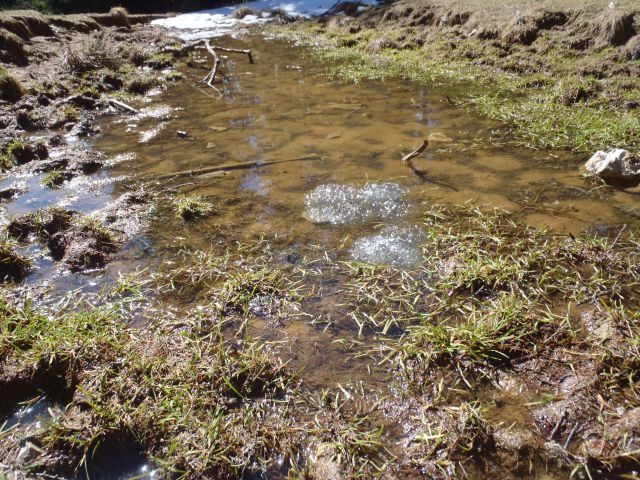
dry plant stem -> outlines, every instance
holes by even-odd
[[[255,167],[259,167],[281,163],[301,161],[317,160],[321,158],[319,154],[311,154],[285,159],[262,160],[233,163],[209,167],[205,167],[200,169],[181,171],[159,176],[158,179],[162,179],[186,176],[194,176],[208,173],[233,170],[250,168]]]
[[[412,152],[404,156],[403,156],[402,160],[405,165],[410,165],[412,160],[416,157],[420,155],[428,146],[429,144],[428,140],[425,139],[420,147]]]

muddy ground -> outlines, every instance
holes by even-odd
[[[122,104],[137,103],[149,90],[163,88],[182,77],[171,68],[177,61],[173,55],[162,52],[165,47],[174,47],[181,42],[148,25],[153,16],[103,15],[44,16],[32,11],[0,13],[0,36],[3,41],[0,55],[3,61],[0,114],[0,169],[16,181],[1,190],[2,201],[11,201],[27,193],[24,179],[43,174],[41,185],[54,190],[75,178],[93,174],[110,166],[114,161],[92,147],[88,140],[101,133],[96,123],[100,117],[126,112]],[[76,272],[104,267],[122,244],[138,229],[141,215],[129,215],[150,209],[151,194],[141,191],[126,195],[91,216],[64,209],[51,208],[11,218],[6,228],[8,233],[3,241],[1,275],[5,280],[20,281],[30,271],[28,259],[21,257],[12,247],[36,242],[42,244],[60,267]]]
[[[0,430],[0,473],[7,478],[103,478],[109,476],[171,478],[267,478],[340,479],[486,478],[497,474],[506,478],[636,478],[639,466],[640,400],[637,383],[640,364],[637,293],[640,271],[637,240],[625,230],[611,229],[598,236],[562,236],[527,228],[505,212],[486,213],[470,207],[434,208],[423,217],[425,265],[412,271],[335,260],[318,246],[285,258],[265,241],[252,245],[216,245],[209,251],[181,249],[157,271],[129,275],[91,295],[70,294],[59,301],[34,304],[18,287],[31,266],[19,246],[38,243],[64,272],[87,272],[107,266],[123,242],[141,228],[156,196],[132,182],[133,190],[88,216],[59,206],[13,217],[3,227],[2,261],[3,295],[0,305],[0,414],[10,422]],[[109,166],[108,159],[89,144],[76,141],[97,135],[96,117],[122,111],[109,100],[135,105],[147,91],[181,78],[174,70],[188,67],[189,58],[173,57],[178,41],[134,18],[3,16],[4,53],[2,163],[6,175],[28,176],[46,171],[47,189]],[[347,48],[386,52],[413,50],[432,42],[455,60],[459,56],[482,63],[487,48],[497,63],[486,67],[508,72],[553,77],[561,71],[540,49],[572,49],[579,61],[601,71],[595,80],[635,83],[636,65],[628,55],[635,33],[635,14],[623,22],[623,38],[582,24],[598,17],[576,10],[498,18],[462,8],[403,1],[294,26],[294,30],[322,32]],[[288,366],[287,345],[254,340],[247,333],[247,324],[257,317],[269,322],[297,321],[304,313],[326,331],[317,307],[325,291],[341,293],[338,323],[357,320],[360,328],[348,327],[349,353],[388,380],[383,391],[364,382],[309,388],[301,374]],[[575,101],[555,99],[564,108],[618,109],[629,98],[597,92]],[[179,201],[177,213],[185,223],[210,214],[211,206],[192,199]],[[6,200],[25,193],[18,182],[0,193]],[[32,415],[30,408],[38,412],[35,422],[15,423],[15,417]],[[390,35],[373,37],[374,26]]]

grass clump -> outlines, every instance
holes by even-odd
[[[188,295],[208,300],[211,307],[221,315],[230,316],[238,315],[246,316],[250,314],[263,317],[284,312],[291,313],[295,311],[299,301],[307,295],[307,289],[303,285],[301,272],[278,263],[266,242],[259,242],[254,245],[238,245],[227,250],[222,254],[215,251],[188,250],[181,252],[180,264],[164,274],[165,290],[174,297]]]
[[[162,69],[167,68],[172,66],[174,62],[174,57],[169,53],[164,53],[160,52],[162,53],[157,53],[153,55],[147,60],[146,59],[146,64],[155,69]]]
[[[171,71],[166,75],[165,79],[170,82],[177,82],[182,80],[186,77],[181,72]]]
[[[124,87],[125,91],[130,94],[143,95],[153,88],[159,85],[159,82],[157,78],[153,76],[138,76],[127,81]]]
[[[108,33],[102,32],[90,35],[82,47],[76,50],[67,50],[65,53],[64,63],[67,69],[73,74],[84,73],[104,68],[113,70],[117,70],[123,63],[122,55],[115,49]]]
[[[72,173],[63,170],[57,169],[59,170],[54,170],[45,174],[41,180],[40,184],[44,187],[49,188],[57,188],[61,187],[64,182],[70,179],[73,175]]]
[[[10,237],[19,240],[25,240],[32,234],[41,239],[45,240],[56,233],[70,228],[76,215],[76,212],[59,207],[54,206],[28,213],[12,218],[7,226],[7,232]]]
[[[186,196],[177,198],[174,202],[174,206],[176,213],[176,217],[186,221],[192,221],[204,217],[213,212],[213,205],[199,196]]]
[[[21,444],[9,431],[0,434],[0,457],[4,463],[31,474],[52,473],[51,459],[63,459],[55,473],[72,475],[81,468],[91,471],[94,454],[104,445],[117,443],[123,436],[129,436],[161,476],[179,475],[185,478],[242,478],[248,475],[270,476],[285,469],[311,476],[316,465],[300,459],[310,448],[349,477],[367,477],[384,469],[389,457],[382,446],[382,430],[366,413],[351,411],[353,398],[326,394],[322,403],[308,400],[313,396],[301,387],[291,369],[281,360],[275,345],[245,337],[230,318],[212,315],[208,305],[182,310],[178,318],[160,302],[152,304],[153,318],[144,330],[126,325],[131,316],[145,313],[154,284],[135,276],[121,279],[114,288],[93,297],[70,297],[50,307],[36,310],[28,301],[21,307],[4,298],[0,302],[0,354],[13,365],[12,373],[0,377],[0,387],[29,371],[37,377],[55,365],[59,375],[66,379],[69,403],[60,413],[33,435],[40,448],[33,462],[17,465],[14,452]],[[231,277],[236,266],[225,259],[234,257],[226,254],[216,261],[211,253],[208,265],[217,264]],[[224,284],[212,282],[206,291],[223,299]],[[168,288],[162,280],[156,288]],[[14,395],[13,402],[25,400]],[[251,270],[249,258],[244,268]]]
[[[5,157],[4,165],[8,168],[16,164],[24,164],[32,161],[36,159],[43,159],[48,157],[48,150],[44,143],[31,141],[21,138],[15,138],[5,145],[3,149],[3,154]]]
[[[64,106],[63,111],[63,116],[65,121],[70,122],[75,122],[79,120],[80,116],[80,112],[78,108],[73,105],[69,104],[68,104]]]

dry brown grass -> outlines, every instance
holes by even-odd
[[[466,8],[475,12],[483,12],[508,16],[540,8],[557,10],[576,9],[583,9],[596,10],[609,9],[610,0],[538,0],[534,1],[528,0],[512,0],[508,1],[502,0],[431,0],[429,3],[446,7],[450,7],[458,9],[464,9]],[[615,10],[627,10],[640,9],[640,4],[635,0],[615,0]]]
[[[69,49],[65,54],[65,66],[70,72],[79,73],[95,70],[102,68],[116,69],[123,64],[123,57],[117,52],[109,35],[104,32],[100,32],[91,36],[80,49]]]

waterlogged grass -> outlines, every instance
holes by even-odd
[[[421,426],[416,427],[407,454],[434,477],[445,477],[449,467],[463,472],[472,458],[487,458],[482,452],[493,449],[493,431],[505,427],[484,421],[481,411],[494,401],[486,398],[499,398],[505,392],[496,380],[503,375],[517,375],[523,404],[529,387],[536,392],[551,390],[543,408],[559,411],[549,428],[516,421],[518,428],[538,430],[542,436],[550,436],[555,424],[564,424],[563,415],[572,415],[576,424],[565,429],[561,446],[565,455],[558,468],[594,476],[604,476],[625,471],[640,460],[636,443],[627,441],[634,427],[615,425],[616,413],[607,414],[608,421],[597,416],[599,396],[608,400],[610,410],[613,405],[636,405],[640,399],[640,339],[636,300],[640,282],[637,239],[623,232],[610,238],[559,236],[521,226],[507,215],[497,212],[485,212],[467,207],[434,209],[425,217],[424,265],[411,271],[349,262],[335,266],[334,273],[344,276],[344,306],[364,340],[361,344],[362,353],[378,364],[395,369],[400,397],[422,401]],[[602,454],[592,447],[593,438],[607,439],[611,450]],[[579,379],[580,388],[560,388],[558,382],[567,377]],[[469,410],[469,424],[462,425],[453,409]],[[530,410],[533,418],[537,418],[535,401],[522,408]],[[574,435],[579,427],[594,437]],[[380,342],[370,340],[384,334]]]
[[[6,297],[0,301],[0,355],[5,365],[12,365],[0,378],[3,388],[18,377],[27,383],[25,390],[12,390],[9,406],[37,395],[42,385],[48,398],[68,398],[70,403],[61,406],[61,413],[42,425],[31,438],[39,445],[38,453],[28,465],[16,463],[17,453],[22,446],[20,437],[11,430],[0,432],[0,458],[30,475],[51,474],[70,476],[86,468],[91,473],[99,459],[120,459],[123,451],[141,451],[159,475],[189,478],[244,478],[255,473],[269,476],[288,471],[290,478],[309,478],[327,467],[344,478],[374,478],[386,468],[392,457],[381,444],[384,428],[353,404],[355,399],[342,388],[328,389],[316,396],[307,391],[282,358],[277,345],[247,337],[238,318],[250,313],[243,308],[251,298],[286,295],[294,303],[296,287],[281,270],[266,272],[265,244],[228,251],[217,256],[212,252],[189,252],[179,266],[167,263],[165,272],[152,278],[144,270],[120,277],[113,287],[91,297],[70,296],[53,305],[36,308],[29,300],[19,305]],[[186,293],[181,288],[188,282],[205,293],[211,302],[179,313],[151,299]],[[128,326],[134,316],[149,321],[144,330]],[[200,269],[188,276],[187,262]]]
[[[636,149],[640,144],[640,114],[636,108],[626,108],[626,103],[635,100],[640,84],[636,78],[608,78],[582,77],[580,70],[598,69],[598,63],[617,58],[615,52],[605,50],[586,58],[570,56],[558,47],[549,48],[542,54],[534,53],[521,46],[513,46],[508,56],[488,42],[467,38],[452,49],[451,41],[456,39],[444,32],[440,38],[430,38],[424,45],[411,44],[404,48],[393,39],[411,37],[412,31],[401,37],[402,32],[365,30],[354,36],[337,27],[324,30],[314,24],[303,23],[284,27],[272,27],[274,34],[295,39],[298,43],[310,47],[309,53],[328,65],[330,74],[349,82],[402,78],[430,86],[454,99],[461,106],[490,118],[506,122],[515,143],[534,148],[564,148],[583,153],[614,147]],[[377,37],[394,41],[394,48],[373,48]],[[546,64],[553,74],[541,76],[539,63]]]
[[[214,251],[188,250],[180,252],[177,265],[159,275],[163,285],[162,291],[173,296],[181,297],[187,294],[208,299],[209,305],[217,312],[222,315],[240,314],[245,315],[252,313],[260,316],[286,311],[295,306],[310,292],[303,282],[304,275],[301,271],[290,266],[278,264],[266,240],[252,245],[236,245],[222,253]]]
[[[393,478],[395,472],[418,472],[431,478],[481,474],[489,465],[497,471],[511,472],[497,452],[505,450],[533,471],[544,472],[552,458],[562,478],[576,468],[597,477],[628,471],[640,448],[634,436],[633,406],[639,403],[640,334],[636,300],[640,282],[639,243],[624,231],[610,238],[560,236],[520,226],[509,214],[464,207],[434,207],[423,217],[424,263],[411,271],[338,260],[311,247],[292,265],[266,241],[214,250],[182,250],[153,274],[144,270],[121,276],[104,291],[87,298],[69,297],[54,305],[42,306],[5,299],[0,303],[0,356],[4,364],[0,387],[11,385],[12,378],[22,378],[30,387],[20,393],[12,388],[10,407],[43,391],[51,398],[62,388],[65,409],[33,436],[41,451],[29,468],[28,474],[51,473],[51,459],[62,458],[70,471],[54,470],[65,477],[86,467],[119,442],[141,451],[162,476],[233,478],[262,475],[266,478]],[[312,391],[305,387],[305,374],[297,375],[289,366],[291,345],[251,338],[246,327],[257,317],[294,323],[322,314],[313,308],[326,287],[336,298],[334,331],[353,339],[351,352],[375,371],[386,370],[389,377],[373,379],[389,387],[327,385]],[[510,429],[532,431],[547,443],[558,442],[559,460],[535,442],[522,447],[499,447],[500,433]],[[513,394],[497,384],[506,376],[518,379],[518,414],[504,423],[487,413]],[[11,465],[23,444],[9,431],[0,433],[0,463]]]

